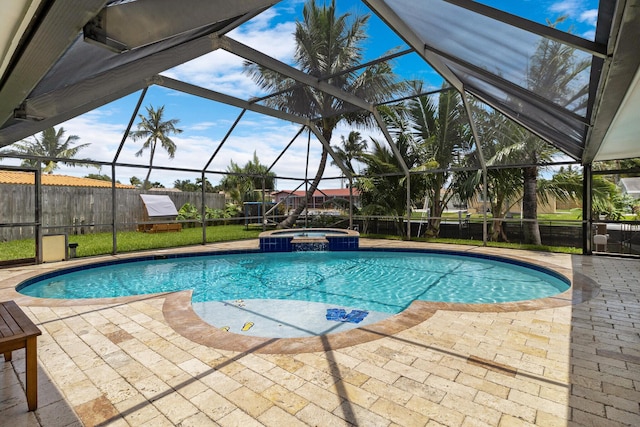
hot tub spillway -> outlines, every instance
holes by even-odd
[[[329,247],[329,242],[323,235],[322,237],[308,236],[304,233],[299,236],[293,237],[290,242],[292,247],[292,251],[298,252],[313,251],[327,251]]]
[[[343,229],[321,228],[307,228],[305,229],[273,230],[263,232],[259,235],[260,247],[261,252],[281,252],[304,251],[351,251],[358,250],[359,246],[359,234],[356,230]]]

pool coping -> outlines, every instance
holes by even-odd
[[[359,237],[360,233],[354,230],[349,229],[345,229],[327,228],[320,227],[318,228],[303,228],[271,230],[265,231],[259,234],[258,238],[277,237],[286,238],[290,237],[293,238],[296,236],[285,236],[279,234],[284,234],[288,232],[300,233],[311,232],[311,233],[318,232],[326,232],[328,236],[333,237]]]
[[[364,249],[378,248],[389,250],[416,250],[481,255],[511,260],[522,263],[538,265],[567,277],[571,283],[570,289],[551,297],[515,302],[484,304],[473,304],[415,301],[404,311],[376,323],[332,334],[299,338],[269,338],[250,336],[227,332],[205,322],[192,310],[190,290],[166,293],[110,298],[55,300],[25,296],[15,290],[16,286],[32,277],[71,267],[78,267],[110,260],[124,260],[149,256],[140,253],[81,259],[70,262],[15,268],[16,274],[3,281],[0,291],[1,299],[12,299],[22,306],[63,306],[114,305],[164,297],[163,314],[166,322],[179,334],[197,343],[221,350],[275,354],[288,354],[324,351],[346,347],[371,341],[396,334],[426,321],[438,311],[483,312],[507,312],[549,309],[577,304],[589,300],[599,292],[597,282],[558,263],[544,261],[532,255],[548,256],[548,254],[517,251],[506,254],[504,250],[474,246],[421,244],[417,242],[402,242],[382,244],[372,240]],[[217,249],[212,246],[196,248],[178,248],[174,250],[153,251],[152,254],[171,255],[190,253],[201,255],[205,253],[236,252],[228,247]],[[251,245],[237,250],[251,252]],[[245,246],[256,244],[243,241]]]

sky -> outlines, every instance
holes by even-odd
[[[175,158],[170,160],[163,150],[156,152],[154,165],[200,170],[204,167],[240,113],[239,109],[152,85],[145,96],[140,113],[145,114],[145,108],[165,106],[165,119],[179,119],[177,126],[184,132],[171,137],[177,146]],[[252,159],[255,152],[263,165],[271,166],[300,129],[298,125],[247,111],[207,170],[226,171],[231,161],[242,166]],[[64,127],[67,135],[78,135],[80,144],[91,144],[78,153],[76,157],[111,162],[140,96],[138,92],[58,125]],[[295,19],[302,19],[303,0],[284,0],[227,35],[288,64],[293,64]],[[263,95],[261,91],[243,70],[243,59],[223,51],[216,51],[161,73],[161,74],[243,99]],[[593,40],[597,15],[597,0],[482,0],[484,4],[545,24],[564,14],[569,18],[560,30],[572,26],[572,33]],[[309,145],[306,132],[299,136],[272,169],[279,177],[314,178],[322,146],[313,136]],[[371,14],[368,29],[369,38],[365,44],[365,60],[372,60],[395,48],[406,48],[405,44],[359,0],[337,0],[339,12],[355,15]],[[442,86],[443,79],[416,55],[412,54],[393,61],[394,71],[402,78],[423,80],[428,88],[436,89]],[[140,165],[140,168],[118,167],[116,179],[127,184],[132,176],[145,179],[150,152],[145,151],[140,158],[135,156],[142,143],[127,139],[118,161],[122,163]],[[150,180],[171,188],[176,180],[196,181],[200,173],[153,170]],[[111,167],[95,168],[68,167],[60,164],[55,173],[78,176],[96,173],[111,175]],[[352,128],[340,124],[334,132],[331,145],[339,145],[341,137],[347,137]],[[300,182],[280,178],[277,183],[278,189],[294,189]],[[336,178],[340,176],[339,168],[328,163],[324,178]],[[367,141],[371,137],[382,138],[378,130],[357,129]],[[341,186],[341,179],[324,180],[320,188],[337,188]],[[223,175],[207,174],[209,181],[216,185]],[[15,160],[4,159],[0,164],[16,164]]]

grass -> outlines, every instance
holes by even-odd
[[[581,227],[582,215],[582,209],[573,209],[565,211],[559,211],[555,213],[538,213],[537,217],[539,224],[543,225],[572,226]],[[441,217],[445,220],[451,221],[466,220],[466,213],[459,217],[457,212],[444,212]],[[484,215],[481,213],[470,214],[469,221],[475,223],[479,223],[484,221]],[[520,214],[513,214],[512,217],[506,220],[507,222],[518,223],[521,217]],[[420,220],[421,218],[420,213],[415,213],[411,216],[415,220]],[[486,217],[490,221],[494,218],[489,212]]]
[[[156,233],[128,232],[117,232],[117,252],[122,253],[145,250],[197,245],[202,243],[202,228],[186,228],[179,232]],[[83,257],[112,254],[112,233],[97,233],[84,235],[70,235],[68,239],[69,243],[79,243],[75,253],[79,257]],[[222,225],[207,227],[207,243],[257,238],[261,230],[257,229],[245,230],[244,225]],[[35,257],[35,248],[33,239],[0,242],[0,261],[14,260],[18,259],[31,258]]]
[[[197,245],[202,244],[202,228],[187,228],[179,232],[156,233],[124,232],[117,233],[117,252],[122,253],[167,248]],[[110,232],[84,235],[72,235],[68,237],[69,243],[79,243],[75,254],[79,257],[85,257],[112,254],[112,236]],[[249,239],[257,238],[262,229],[252,229],[246,230],[243,225],[221,225],[207,227],[207,243]],[[35,254],[35,248],[33,239],[0,242],[0,261],[5,261],[34,258]],[[570,247],[564,247],[540,245],[529,245],[514,243],[488,242],[486,246],[505,248],[576,254],[582,254],[581,249]],[[474,240],[439,238],[413,238],[414,241],[483,246],[483,241]],[[399,236],[387,235],[363,234],[362,237],[396,240],[401,240]]]
[[[582,254],[582,249],[578,248],[557,246],[524,244],[500,242],[487,242],[487,246],[490,247],[527,250],[547,252],[574,254]],[[428,242],[448,244],[470,245],[483,246],[483,242],[479,240],[458,239],[448,238],[411,238],[412,241]],[[402,238],[397,236],[370,234],[366,235],[362,234],[361,237],[395,240],[402,240]]]
[[[27,239],[25,240],[17,240],[6,242],[0,242],[0,261],[15,260],[27,258],[35,258],[35,243],[34,239]]]

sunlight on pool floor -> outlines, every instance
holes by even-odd
[[[227,301],[192,302],[193,310],[206,322],[220,329],[239,334],[252,336],[278,338],[290,338],[305,337],[335,333],[371,324],[394,315],[391,313],[368,311],[363,319],[358,322],[343,319],[327,320],[332,309],[343,309],[346,316],[358,307],[348,307],[332,304],[291,300],[261,299]]]

